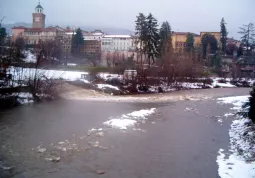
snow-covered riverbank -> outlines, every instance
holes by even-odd
[[[255,141],[254,143],[255,137],[255,127],[253,123],[247,118],[241,118],[240,116],[236,116],[233,122],[229,131],[230,143],[229,155],[225,153],[223,149],[218,150],[219,156],[217,157],[217,161],[219,168],[218,172],[221,178],[226,178],[230,177],[237,178],[251,178],[255,176]],[[232,104],[231,112],[233,113],[237,112],[241,110],[243,104],[248,101],[248,96],[237,96],[235,97],[227,97],[218,99],[219,103],[228,104]],[[227,151],[229,150],[224,150]]]

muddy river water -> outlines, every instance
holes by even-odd
[[[213,178],[218,177],[218,169],[216,158],[220,148],[227,149],[229,145],[228,131],[231,123],[231,118],[222,117],[229,110],[230,106],[217,103],[217,90],[212,90],[213,95],[211,99],[198,100],[194,101],[190,100],[144,103],[134,102],[117,102],[70,100],[62,100],[19,107],[0,113],[0,177],[31,178],[43,178],[47,177],[58,178],[68,178],[72,177],[79,178],[89,177],[130,178],[152,178],[157,177],[190,178]],[[116,119],[126,119],[132,117],[132,112],[151,109],[155,107],[155,112],[147,115],[136,117],[135,123],[125,129],[104,124],[107,120]],[[220,96],[227,95],[247,95],[249,89],[231,90],[220,90]]]

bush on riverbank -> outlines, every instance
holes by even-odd
[[[248,113],[248,117],[253,121],[254,124],[255,122],[255,86],[252,91],[251,90],[249,99],[248,103],[249,107]]]
[[[253,89],[250,93],[249,101],[244,104],[243,107],[243,111],[238,112],[238,114],[246,118],[247,118],[251,119],[254,124],[255,122],[255,87],[253,87]]]

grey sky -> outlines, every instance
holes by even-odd
[[[109,27],[125,28],[126,29],[134,30],[134,22],[138,13],[142,12],[147,15],[150,11],[160,22],[168,20],[174,31],[188,31],[197,33],[201,31],[219,31],[219,25],[222,17],[224,17],[227,23],[227,28],[230,36],[238,37],[237,33],[238,29],[242,24],[246,24],[250,22],[255,22],[255,0],[41,0],[41,4],[44,8],[44,11],[46,15],[46,24],[84,26]],[[32,13],[38,2],[37,0],[0,0],[0,17],[6,16],[4,23],[25,22],[32,23]]]

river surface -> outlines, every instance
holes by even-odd
[[[119,102],[110,102],[62,100],[19,107],[0,113],[0,177],[31,178],[43,178],[47,177],[54,178],[82,178],[86,177],[135,178],[171,177],[176,178],[213,178],[218,177],[218,167],[216,161],[219,148],[227,149],[229,145],[228,131],[232,119],[222,116],[229,111],[230,106],[218,104],[216,93],[214,98],[196,101],[188,100],[159,103]],[[144,109],[156,108],[155,112],[133,126],[125,129],[112,128],[102,123],[112,118],[119,118],[123,115]],[[220,95],[247,95],[250,89],[239,89],[236,93],[231,90],[224,90]],[[93,128],[97,130],[89,131]]]

